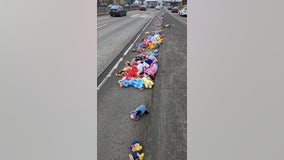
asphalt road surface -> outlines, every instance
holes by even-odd
[[[123,49],[137,33],[137,32],[143,28],[148,20],[157,12],[153,9],[149,9],[146,11],[141,11],[137,10],[133,11],[128,11],[127,16],[119,17],[111,17],[110,15],[98,16],[97,23],[97,76],[99,76],[111,63],[115,58]]]
[[[141,91],[132,87],[128,88],[120,88],[117,82],[120,78],[114,76],[115,73],[124,66],[122,61],[118,67],[101,87],[98,91],[98,122],[97,120],[98,128],[97,135],[98,159],[107,160],[119,160],[128,159],[129,149],[130,143],[134,140],[139,140],[144,149],[145,159],[150,160],[186,160],[186,143],[187,131],[186,133],[187,105],[187,88],[186,84],[187,80],[186,70],[187,62],[187,38],[186,23],[182,22],[171,14],[166,11],[164,21],[164,23],[170,23],[170,28],[164,29],[166,36],[160,48],[158,57],[159,61],[159,68],[156,77],[154,89],[146,89]],[[150,110],[150,114],[143,117],[138,121],[131,121],[129,112],[141,104],[145,104]],[[144,31],[160,30],[152,23],[156,20],[154,18],[148,27]],[[123,60],[129,60],[134,57],[135,53],[129,51]],[[139,41],[146,36],[143,33],[138,40]]]
[[[173,16],[175,16],[175,18],[176,18],[182,22],[187,23],[187,17],[185,16],[179,16],[178,13],[171,13],[171,10],[166,9],[164,10]]]

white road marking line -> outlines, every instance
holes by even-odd
[[[139,15],[137,14],[135,14],[129,17],[135,17]]]
[[[175,15],[176,18],[185,24],[187,24],[187,22],[186,22],[180,18],[176,16]]]
[[[118,61],[115,65],[107,75],[99,85],[97,88],[98,91],[101,87],[107,80],[108,79],[112,76],[111,75],[115,69],[117,69],[118,66],[123,59],[125,55],[126,56],[128,52],[132,47],[137,40],[144,31],[148,25],[152,22],[153,18],[153,15],[152,17],[151,15],[150,20],[143,29],[133,42],[129,47],[124,53],[123,55]]]
[[[137,17],[142,18],[149,17],[149,15],[143,14],[135,14],[131,16],[130,17],[134,18],[132,17]]]
[[[123,57],[121,57],[112,69],[109,73],[111,75],[114,70],[117,69],[118,66],[123,59]]]
[[[124,52],[123,56],[127,55],[127,54],[131,47],[132,48],[134,44],[135,43],[132,43],[125,53]],[[135,39],[135,41],[136,41],[136,40]]]
[[[105,24],[96,28],[98,29],[104,27],[110,24]]]

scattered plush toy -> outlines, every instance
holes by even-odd
[[[127,65],[126,66],[121,69],[121,70],[116,73],[116,76],[119,77],[124,75],[125,73],[126,72],[127,72],[130,67]],[[127,64],[130,63],[126,61],[125,63]]]
[[[137,152],[133,152],[129,154],[129,160],[144,160],[144,155],[145,157],[144,153]]]
[[[150,66],[153,61],[152,59],[147,58],[146,60],[145,58],[144,65],[144,66],[149,67],[150,67]]]
[[[143,147],[141,146],[137,140],[136,140],[132,142],[130,146],[131,151],[134,152],[138,151],[142,151]]]
[[[142,151],[143,147],[141,146],[137,140],[136,140],[132,142],[130,146],[131,153],[129,155],[129,160],[144,160],[144,156],[145,156],[143,152]]]
[[[155,49],[155,45],[156,44],[153,43],[149,44],[149,49],[151,49],[151,50]]]
[[[139,106],[134,110],[130,112],[130,118],[135,121],[138,121],[140,119],[143,114],[148,114],[148,111],[145,105],[143,105],[143,104]]]
[[[159,51],[160,50],[156,49],[151,51],[147,54],[150,55],[152,55],[157,56],[159,52]]]
[[[155,62],[151,63],[150,68],[151,72],[150,75],[156,74],[156,73],[158,69],[158,62],[157,61],[153,61]]]
[[[146,57],[154,62],[157,62],[158,60],[154,55],[150,55],[148,56]]]
[[[139,62],[137,66],[136,66],[138,70],[137,74],[138,76],[143,75],[144,71],[143,73],[144,67],[143,63]]]
[[[144,83],[145,88],[152,88],[154,84],[154,83],[151,79],[150,77],[143,77],[142,79]]]
[[[121,71],[118,71],[115,75],[116,77],[120,77],[124,75],[125,72]]]
[[[170,24],[166,24],[165,23],[164,28],[169,28],[170,26]]]
[[[132,78],[138,78],[137,75],[138,70],[137,69],[136,65],[130,64],[132,65],[127,71],[127,73],[126,71],[122,77],[124,80],[124,78],[128,80],[130,80]]]
[[[118,83],[121,88],[126,87],[133,86],[134,88],[143,90],[144,88],[144,83],[142,79],[140,78],[132,78],[129,80],[128,80],[124,78],[124,79],[119,80]]]

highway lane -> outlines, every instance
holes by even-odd
[[[149,8],[146,12],[137,10],[127,12],[127,16],[119,17],[112,17],[109,15],[99,16],[97,20],[97,67],[98,65],[97,74],[98,77],[111,63],[120,52],[143,27],[147,22],[157,11]]]
[[[187,17],[183,16],[179,16],[178,13],[171,13],[171,11],[170,10],[166,10],[166,12],[170,14],[176,18],[178,18],[176,19],[182,22],[182,23],[187,24]]]

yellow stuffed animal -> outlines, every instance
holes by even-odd
[[[144,148],[142,146],[137,143],[138,144],[135,144],[132,148],[132,152],[139,151],[140,151]]]
[[[139,158],[139,160],[144,160],[144,153],[139,154],[138,152],[137,154]]]
[[[147,88],[152,88],[154,84],[154,82],[148,77],[143,77],[142,79],[144,83],[146,89]]]
[[[155,49],[155,47],[154,43],[151,43],[149,46],[150,51],[151,50]]]

